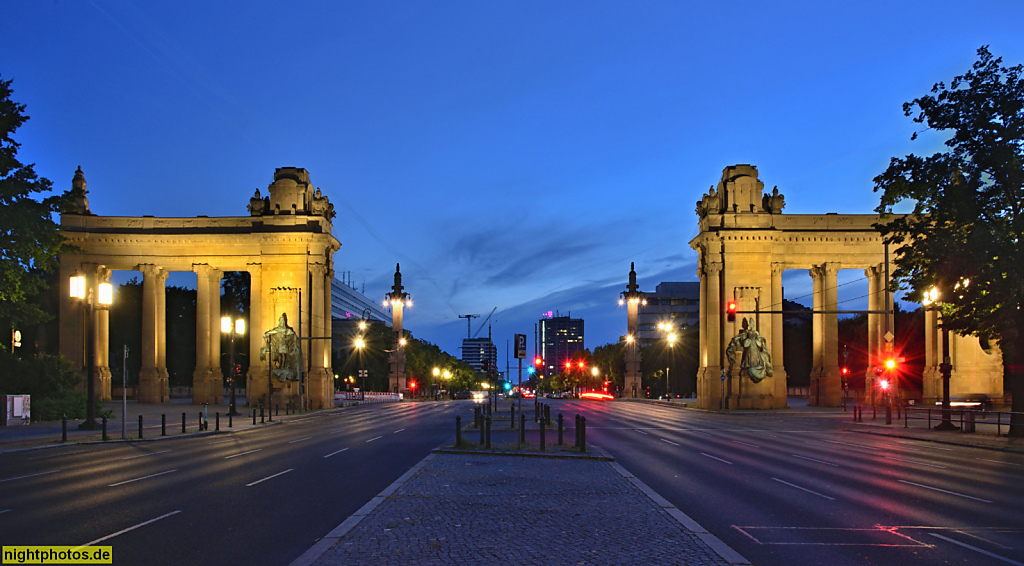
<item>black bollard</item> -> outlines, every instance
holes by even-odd
[[[515,428],[515,406],[514,404],[510,406],[511,413],[510,411],[510,428]]]
[[[161,417],[161,436],[166,436],[166,414],[162,414]]]
[[[66,443],[67,439],[67,419],[66,414],[62,414],[62,437],[61,441]]]
[[[540,407],[539,401],[535,400],[534,403],[534,422],[537,422],[539,419],[538,412],[539,414],[539,405]]]
[[[885,425],[892,425],[892,408],[891,404],[886,404],[885,419]]]
[[[563,443],[563,437],[564,421],[563,416],[560,412],[557,417],[558,427],[558,444],[560,447]]]
[[[486,427],[486,435],[485,448],[490,450],[491,446],[491,435],[492,417],[488,416],[486,419],[485,429]]]
[[[853,408],[853,422],[857,422],[857,413],[858,407],[855,405]]]
[[[279,404],[275,404],[275,415],[278,416],[279,416]]]
[[[215,413],[215,430],[218,431],[220,430],[220,418],[219,411]]]
[[[877,419],[877,405],[873,405],[872,408],[872,421],[878,420]]]
[[[257,412],[256,408],[253,408],[252,411],[252,424],[255,425],[256,425]]]
[[[526,419],[525,415],[521,411],[520,416],[520,423],[519,438],[521,443],[525,442]]]
[[[581,428],[580,436],[580,451],[586,453],[586,418],[581,416],[580,423],[580,430]]]
[[[456,439],[455,446],[457,447],[461,446],[462,442],[461,435],[461,416],[456,416]]]
[[[186,413],[182,411],[182,434],[186,433]]]
[[[575,417],[575,429],[574,427],[575,436],[574,447],[579,449],[580,443],[580,419],[581,417],[578,413]]]
[[[106,441],[108,440],[107,429],[107,420],[108,420],[106,416],[102,416],[102,441]]]
[[[232,428],[233,426],[233,419],[232,414],[229,410],[228,415],[229,420],[228,424],[228,428]]]
[[[479,428],[479,445],[483,445],[485,441],[485,427],[484,427],[482,422],[481,421],[481,425]]]
[[[544,405],[544,419],[549,426],[551,423],[550,410],[550,406],[548,405]]]
[[[543,452],[546,450],[545,425],[545,421],[541,419],[540,426],[540,451]]]
[[[141,439],[143,438],[143,415],[140,414],[138,417],[138,438]]]

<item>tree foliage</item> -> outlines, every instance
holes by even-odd
[[[37,176],[33,164],[23,165],[16,156],[20,145],[13,137],[15,131],[29,119],[24,113],[25,106],[11,100],[11,81],[0,80],[0,319],[8,320],[15,324],[32,324],[46,319],[50,316],[42,309],[25,301],[26,297],[36,294],[45,287],[45,275],[56,268],[62,240],[52,216],[59,208],[67,194],[50,196],[37,200],[34,195],[51,191],[52,185],[49,180]]]
[[[915,203],[912,215],[888,217],[877,226],[887,241],[898,246],[893,280],[919,297],[934,285],[940,292],[943,326],[959,334],[972,334],[999,341],[1004,357],[1004,374],[1012,392],[1014,410],[1024,411],[1024,374],[1020,363],[1024,354],[1024,315],[1019,308],[1024,297],[1024,253],[1020,240],[1024,233],[1024,83],[1021,65],[1006,67],[983,46],[973,67],[947,84],[936,83],[929,94],[904,104],[904,113],[916,122],[948,135],[946,150],[923,158],[914,154],[892,159],[888,168],[874,179],[876,191],[882,192],[877,212],[891,216],[894,206],[907,200]],[[1014,431],[1024,436],[1024,425]]]

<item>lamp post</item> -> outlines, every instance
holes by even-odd
[[[235,361],[235,335],[243,335],[245,331],[245,322],[243,318],[234,319],[226,316],[222,317],[221,326],[222,333],[228,334],[230,338],[230,356],[229,360],[230,368],[229,372],[231,387],[231,394],[229,416],[237,416],[241,415],[236,410],[236,379],[237,375]]]
[[[666,338],[670,353],[668,365],[666,367],[666,395],[669,395],[670,391],[670,370],[672,362],[674,350],[674,345],[677,339],[677,335],[674,330],[672,323],[666,322],[662,322],[657,325],[659,330],[667,333]]]
[[[941,431],[960,430],[957,426],[953,425],[951,418],[950,391],[950,383],[952,367],[949,351],[949,331],[943,323],[942,334],[942,361],[939,366],[943,390],[941,420],[934,428]],[[931,307],[935,310],[941,310],[939,304],[939,290],[933,286],[925,292],[922,303],[926,308]]]
[[[93,308],[100,309],[106,309],[112,304],[113,290],[111,283],[100,283],[95,291],[91,288],[87,288],[86,277],[82,275],[75,275],[70,277],[70,297],[80,304],[85,317],[86,333],[86,354],[87,396],[86,420],[78,426],[79,430],[95,430],[97,426],[95,419],[95,385],[94,381],[95,347],[93,343]]]

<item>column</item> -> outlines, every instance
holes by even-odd
[[[822,371],[822,334],[823,322],[821,312],[823,303],[822,290],[824,275],[820,266],[810,268],[809,273],[812,279],[812,356],[812,367],[810,377],[810,398],[814,406],[820,404],[820,379]]]
[[[875,369],[879,364],[879,333],[881,315],[875,311],[882,311],[882,297],[879,282],[879,270],[877,266],[871,266],[864,271],[869,283],[868,306],[869,312],[867,316],[868,325],[867,356],[867,367],[865,371],[865,385],[862,398],[865,403],[869,402],[875,378]]]
[[[161,269],[156,277],[157,320],[156,333],[156,369],[159,380],[159,387],[161,402],[166,402],[170,400],[169,389],[169,375],[167,370],[166,321],[167,310],[166,305],[166,282],[169,275],[168,271]]]
[[[703,400],[698,399],[698,407],[703,408],[719,408],[721,398],[721,381],[720,377],[722,369],[721,346],[722,304],[721,274],[723,266],[721,262],[705,262],[706,294],[702,299],[706,299],[707,307],[706,313],[707,327],[707,365],[704,376],[704,386],[707,397]]]
[[[210,295],[208,299],[210,306],[210,359],[209,375],[213,381],[211,388],[213,403],[222,404],[224,397],[224,379],[223,366],[221,362],[221,345],[222,341],[221,322],[221,285],[223,277],[223,271],[213,269],[210,274],[210,281],[208,291]]]
[[[771,333],[770,337],[773,372],[775,403],[775,408],[785,408],[788,393],[787,388],[787,376],[784,365],[784,359],[783,316],[780,312],[770,314],[771,328]],[[783,311],[783,297],[782,274],[785,269],[784,263],[771,263],[770,311]]]
[[[830,311],[822,316],[822,351],[821,355],[822,363],[822,380],[820,404],[824,406],[840,406],[842,402],[842,386],[838,360],[838,315],[834,312],[838,310],[838,283],[837,276],[840,264],[835,261],[821,265],[822,276],[822,299],[823,311]]]
[[[267,361],[260,359],[261,348],[265,345],[263,333],[271,328],[266,325],[263,316],[265,308],[264,301],[265,295],[262,283],[262,264],[251,264],[247,266],[250,277],[250,296],[248,330],[249,334],[249,371],[246,383],[246,398],[249,406],[253,406],[261,396],[267,394]]]
[[[142,308],[142,343],[140,355],[141,363],[138,398],[139,402],[150,403],[157,403],[162,402],[159,375],[157,369],[157,350],[158,292],[160,267],[150,264],[142,264],[136,268],[143,273]]]
[[[96,400],[106,401],[111,399],[111,372],[109,366],[109,308],[95,308],[94,343],[95,347],[94,354],[95,365],[94,372],[97,381],[95,390]],[[108,283],[111,275],[111,270],[101,266],[97,271],[97,290],[100,283]]]
[[[325,347],[329,347],[329,341],[324,339],[324,312],[326,266],[319,264],[313,264],[308,266],[311,280],[310,311],[309,357],[309,393],[308,398],[312,409],[333,408],[333,377],[330,372],[330,360],[324,358]]]
[[[205,264],[192,267],[197,274],[196,356],[196,368],[193,375],[193,404],[218,404],[223,396],[223,378],[219,370],[219,344],[220,286],[221,272]],[[214,344],[215,339],[217,344],[215,349]]]
[[[942,346],[938,328],[938,309],[925,307],[924,316],[924,348],[925,346],[922,393],[926,406],[931,398],[941,398],[942,394],[941,381],[941,376],[938,370],[938,365],[941,361],[942,355],[941,350]]]

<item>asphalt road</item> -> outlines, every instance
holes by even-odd
[[[454,436],[454,415],[462,414],[465,421],[472,413],[471,402],[365,405],[241,433],[125,444],[81,445],[0,455],[0,542],[4,545],[112,545],[115,564],[288,564],[444,441]]]
[[[845,415],[717,415],[640,403],[552,402],[552,413],[563,412],[570,421],[576,412],[587,416],[587,441],[616,457],[620,464],[752,562],[759,565],[826,564],[834,566],[872,564],[1024,564],[1024,455],[849,432]]]

